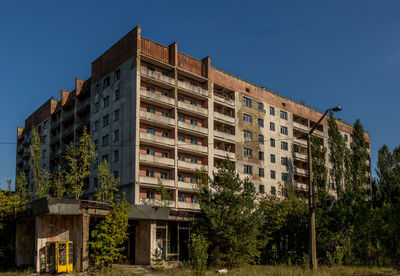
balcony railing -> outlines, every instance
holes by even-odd
[[[235,135],[228,133],[223,132],[216,130],[215,129],[214,134],[215,137],[227,140],[234,142],[235,142]]]
[[[66,121],[74,117],[74,110],[71,110],[67,112],[62,114],[62,120],[65,121]]]
[[[193,151],[201,153],[207,154],[208,150],[208,148],[206,146],[198,145],[190,143],[179,141],[178,142],[178,147],[181,149]]]
[[[181,81],[178,80],[178,87],[195,94],[198,95],[205,96],[203,97],[208,97],[208,90],[206,90],[198,86],[193,85],[189,83]]]
[[[178,188],[189,190],[191,190],[195,191],[199,188],[198,187],[197,183],[192,183],[188,182],[178,181]]]
[[[176,186],[175,185],[175,181],[170,179],[162,179],[154,177],[140,176],[139,177],[139,182],[143,184],[160,185],[160,183],[165,186],[172,187]]]
[[[208,166],[206,165],[195,163],[188,162],[184,161],[178,160],[178,167],[187,169],[192,170],[200,170],[205,169],[206,171]]]
[[[235,159],[235,153],[222,150],[218,149],[214,149],[214,154],[219,157],[224,158],[227,156],[228,156],[230,160]]]
[[[140,198],[139,200],[139,204],[141,205],[156,206],[173,207],[175,207],[175,201],[171,201],[152,199],[144,198]]]
[[[299,190],[308,191],[308,184],[302,183],[294,182],[294,185],[293,185],[295,189]]]
[[[177,208],[185,209],[189,209],[198,210],[200,209],[200,207],[199,203],[185,202],[179,202],[178,200],[177,204]]]
[[[79,111],[89,106],[90,104],[90,98],[88,98],[83,101],[77,104],[77,110]]]
[[[306,169],[294,167],[294,173],[299,175],[308,176],[308,170]]]
[[[74,128],[75,127],[71,126],[67,128],[62,130],[62,137],[65,137],[70,135],[74,133]]]
[[[165,166],[174,166],[174,159],[170,158],[160,157],[148,154],[144,154],[140,153],[139,159],[141,161],[153,164]]]
[[[172,78],[168,76],[166,76],[160,73],[158,73],[154,71],[149,70],[145,67],[141,67],[141,74],[155,80],[160,81],[164,83],[166,83],[170,85],[174,85],[175,84],[175,80]]]
[[[214,118],[225,123],[228,123],[234,125],[235,123],[235,118],[218,112],[216,111],[214,111]]]
[[[194,113],[196,113],[200,114],[204,116],[207,116],[208,112],[208,110],[204,108],[196,106],[183,102],[178,101],[178,108],[180,108],[187,111]]]
[[[195,125],[189,123],[178,121],[178,127],[184,129],[198,133],[205,135],[209,134],[208,133],[208,129],[206,128]]]
[[[226,104],[232,107],[236,106],[235,105],[235,101],[229,98],[219,95],[215,93],[214,92],[214,97],[215,101],[220,102],[218,103]]]
[[[307,162],[308,161],[308,157],[307,154],[297,153],[299,152],[295,152],[293,153],[294,159],[305,161]]]
[[[174,146],[175,142],[175,140],[170,138],[159,136],[153,134],[142,132],[140,132],[139,136],[140,140],[144,140],[148,142],[151,142],[157,144],[163,145]]]
[[[145,120],[152,122],[157,122],[159,123],[168,125],[173,126],[175,125],[175,121],[173,118],[165,117],[152,113],[142,110],[140,112],[140,117]]]
[[[144,90],[140,90],[140,93],[142,97],[153,100],[154,101],[160,103],[164,103],[168,105],[175,105],[175,101],[174,98],[158,94],[157,94],[154,92],[152,92]]]

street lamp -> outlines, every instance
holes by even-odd
[[[328,109],[319,120],[311,129],[306,136],[299,137],[299,139],[307,139],[308,164],[308,175],[309,197],[309,213],[310,235],[310,251],[311,255],[312,269],[317,270],[318,266],[317,258],[316,245],[316,236],[315,215],[316,209],[315,194],[315,190],[313,181],[312,164],[311,141],[311,136],[314,131],[318,126],[330,110],[331,111],[336,112],[342,110],[342,106],[338,106],[333,108]]]

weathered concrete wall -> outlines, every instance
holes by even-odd
[[[25,220],[19,220],[16,224],[16,229],[15,252],[15,261],[17,266],[34,265],[35,241],[35,220],[31,219],[27,219]]]
[[[148,220],[141,220],[136,227],[135,253],[135,263],[139,265],[146,265],[150,264],[151,258],[151,233],[152,225],[154,225],[155,224]],[[155,240],[155,236],[154,234],[154,238]]]

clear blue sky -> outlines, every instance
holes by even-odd
[[[23,120],[51,96],[58,97],[58,91],[62,89],[73,90],[75,77],[86,78],[90,77],[90,63],[136,25],[142,25],[142,35],[165,45],[177,40],[179,50],[197,58],[211,56],[213,64],[242,78],[267,87],[295,100],[304,100],[306,104],[322,111],[336,105],[343,105],[343,111],[337,116],[350,124],[360,117],[365,129],[371,133],[373,168],[375,166],[378,149],[385,143],[391,148],[400,144],[400,125],[398,121],[400,97],[400,1],[318,1],[166,1],[3,1],[0,10],[0,87],[1,99],[0,118],[1,125],[0,142],[16,142],[16,126],[25,124]],[[14,177],[16,145],[0,145],[0,187],[5,188],[6,180]]]

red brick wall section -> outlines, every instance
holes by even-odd
[[[202,76],[202,63],[201,61],[194,58],[186,55],[182,53],[178,53],[178,67],[195,74]]]
[[[140,36],[141,30],[140,26],[137,26],[124,37],[93,62],[92,63],[92,84],[97,82],[106,75],[131,57],[136,55],[137,46],[140,45]]]
[[[57,105],[57,101],[53,99],[50,99],[47,101],[33,113],[25,120],[25,127],[26,131],[27,131],[31,130],[32,126],[36,126],[35,127],[51,115]]]
[[[61,90],[60,92],[61,96],[61,103],[62,107],[64,105],[71,100],[72,100],[73,96],[73,93],[65,90]]]
[[[77,78],[75,78],[75,87],[76,95],[78,96],[82,90],[83,85],[85,81],[81,79]]]
[[[166,63],[169,63],[169,48],[160,44],[145,38],[141,38],[141,53],[142,53],[153,58],[160,60]]]
[[[17,138],[21,137],[21,136],[23,132],[24,128],[20,126],[17,126]]]

